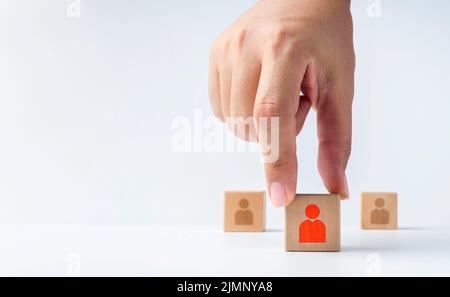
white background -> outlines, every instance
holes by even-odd
[[[205,118],[211,116],[207,94],[207,72],[209,48],[214,39],[237,17],[256,1],[230,0],[155,1],[81,0],[81,18],[69,18],[66,13],[68,3],[63,0],[0,0],[0,223],[10,225],[25,224],[33,228],[45,225],[83,224],[116,226],[121,224],[156,226],[182,225],[221,230],[224,190],[265,190],[262,166],[257,153],[175,153],[172,148],[172,122],[177,117],[194,118],[194,109],[200,109]],[[353,152],[348,171],[352,200],[342,203],[342,226],[350,230],[359,226],[359,192],[364,191],[399,191],[399,222],[403,230],[447,230],[450,226],[448,185],[450,180],[450,99],[448,94],[450,61],[450,1],[434,0],[432,4],[423,0],[381,1],[382,9],[379,19],[367,15],[368,1],[355,0],[352,5],[355,27],[355,44],[357,59]],[[298,142],[300,165],[299,192],[325,192],[316,168],[315,114],[311,114]],[[282,229],[283,211],[267,207],[268,228]],[[5,236],[28,236],[24,230],[14,235],[14,227],[6,227]],[[2,272],[33,273],[32,269],[13,270],[17,262]]]

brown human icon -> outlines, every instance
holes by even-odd
[[[375,205],[377,208],[372,211],[371,214],[371,224],[380,225],[384,225],[389,224],[389,211],[384,208],[385,204],[385,200],[381,198],[379,198],[375,200]]]
[[[235,224],[238,225],[253,225],[253,214],[250,210],[246,209],[249,207],[249,203],[247,199],[242,199],[239,201],[239,205],[241,209],[236,212],[235,215]]]
[[[305,213],[308,219],[302,222],[299,227],[299,243],[322,243],[326,242],[326,225],[322,221],[317,219],[320,214],[320,208],[314,204],[310,204],[305,208]]]

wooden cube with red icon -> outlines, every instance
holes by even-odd
[[[313,252],[324,251],[335,252],[340,250],[340,199],[339,195],[327,194],[322,195],[312,194],[298,194],[292,203],[285,208],[285,247],[286,251],[309,251]]]

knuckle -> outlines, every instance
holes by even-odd
[[[272,163],[272,169],[281,169],[287,167],[290,163],[291,165],[291,160],[288,158],[282,155],[275,161],[277,162]]]
[[[350,156],[352,149],[352,144],[351,140],[340,140],[326,141],[322,140],[324,141],[320,141],[320,146],[326,148],[329,152],[331,155],[344,157],[344,159],[346,159]]]
[[[248,31],[244,28],[238,28],[231,31],[223,32],[213,44],[211,50],[214,54],[215,53],[219,55],[224,54],[230,53],[228,52],[236,50],[238,51],[242,50],[246,43],[247,39]]]
[[[225,34],[223,33],[215,40],[211,48],[211,53],[216,54],[214,55],[219,55],[225,52],[229,46],[229,41]]]
[[[212,61],[218,58],[220,51],[221,53],[221,46],[222,48],[221,41],[222,40],[217,40],[211,45],[210,52],[210,61]]]
[[[269,40],[269,47],[273,55],[297,53],[299,46],[299,44],[292,29],[290,29],[288,25],[282,24],[283,25],[278,25],[273,28]]]
[[[274,46],[278,45],[282,45],[286,43],[290,38],[290,30],[286,25],[282,24],[278,25],[277,25],[273,28],[271,37],[271,41]]]
[[[280,115],[280,105],[277,103],[268,102],[264,103],[261,103],[256,105],[254,111],[254,115],[257,117],[275,117]]]
[[[268,167],[267,169],[273,173],[277,174],[278,173],[283,173],[287,167],[292,167],[295,162],[292,158],[286,155],[281,154],[278,157],[275,161],[268,164],[267,163]]]
[[[233,43],[236,46],[237,50],[242,50],[245,44],[247,35],[247,30],[242,28],[239,28],[235,30],[233,38]]]

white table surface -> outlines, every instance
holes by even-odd
[[[187,226],[108,225],[0,225],[0,275],[53,276],[207,276],[347,276],[450,275],[450,231],[430,228],[405,228],[395,231],[362,231],[357,228],[342,228],[342,251],[338,253],[288,253],[283,250],[283,231],[271,229],[264,233],[223,233],[219,227]]]

